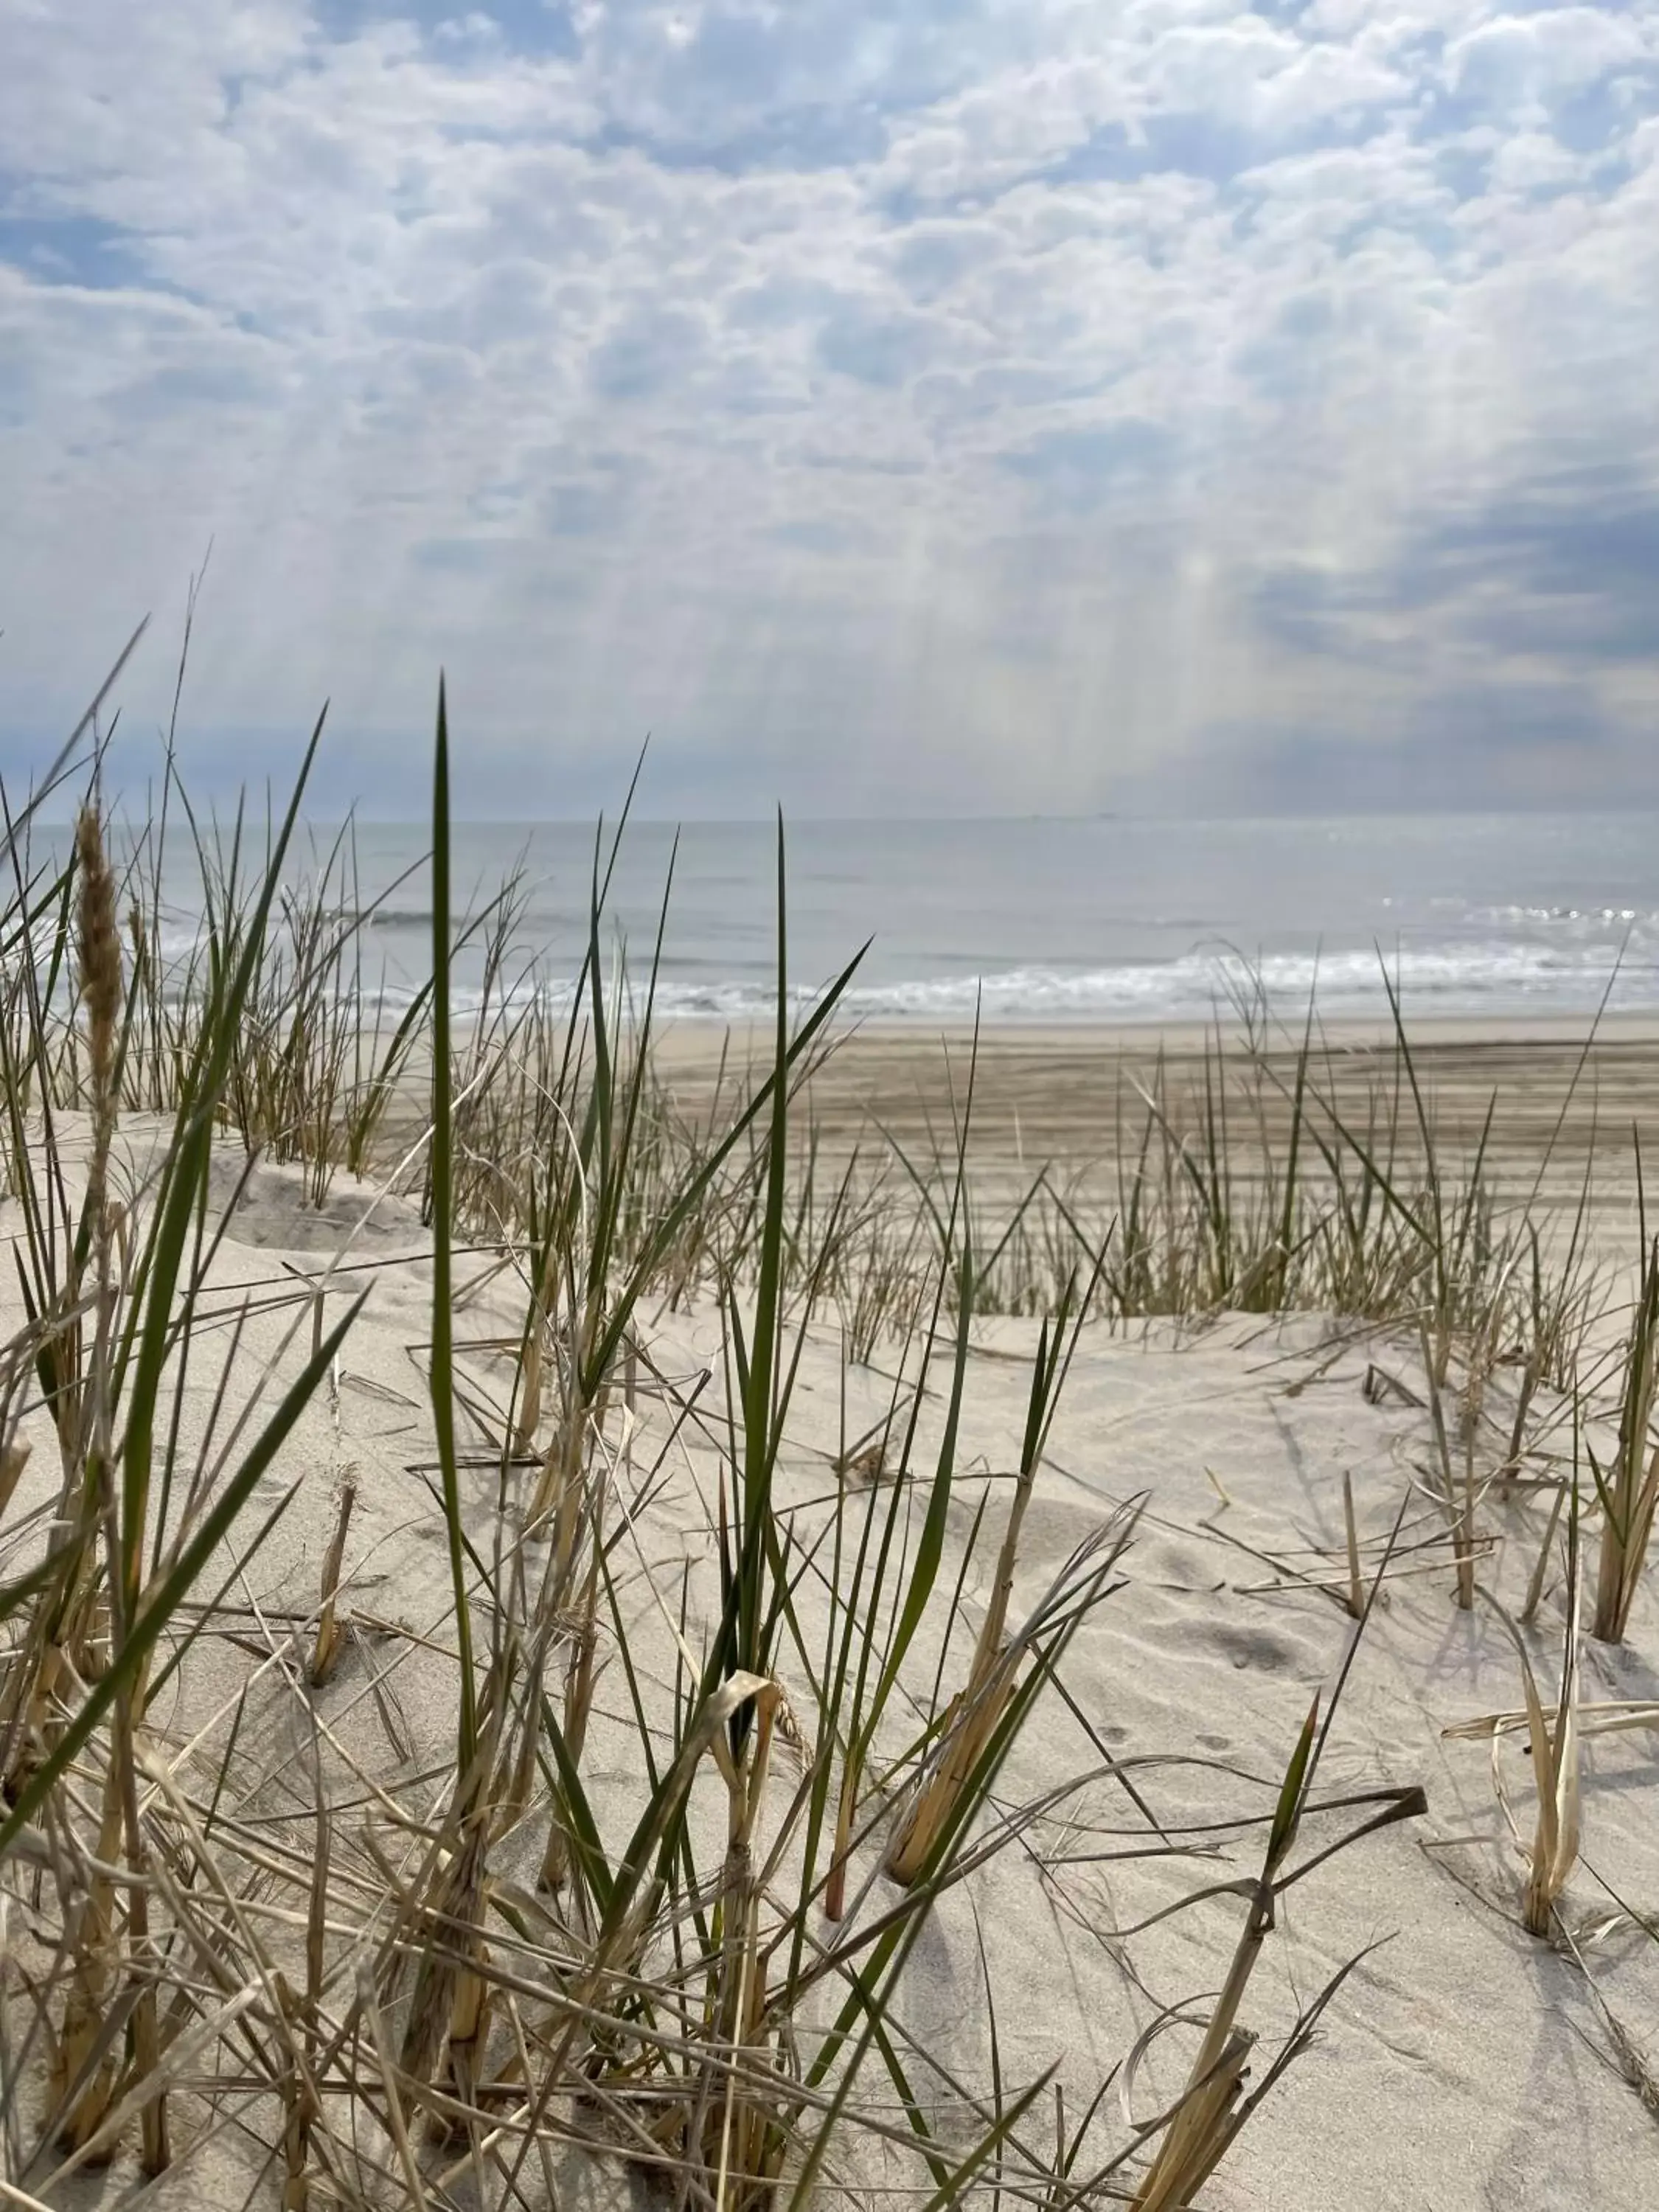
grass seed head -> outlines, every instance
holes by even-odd
[[[116,1047],[123,1000],[123,978],[115,882],[106,848],[101,820],[95,803],[82,806],[76,823],[76,843],[78,870],[77,950],[81,996],[87,1011],[94,1099],[100,1112],[106,1110],[111,1098]]]

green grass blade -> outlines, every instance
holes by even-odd
[[[454,1422],[453,1296],[453,1072],[451,1037],[450,844],[448,745],[446,687],[440,677],[434,769],[432,883],[434,1053],[431,1168],[434,1249],[434,1303],[429,1384],[455,1608],[460,1684],[457,1772],[464,1777],[471,1771],[477,1744],[477,1721],[470,1608],[465,1559]]]

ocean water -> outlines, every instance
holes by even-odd
[[[1408,1015],[1590,1015],[1610,988],[1613,1008],[1659,1010],[1659,816],[1632,814],[1188,822],[1119,819],[794,823],[786,835],[791,994],[818,987],[870,940],[845,1006],[862,1017],[918,1024],[988,1021],[1145,1023],[1203,1018],[1254,972],[1281,1017],[1293,1018],[1314,989],[1327,1016],[1386,1016],[1382,969],[1399,979]],[[657,1004],[669,1016],[743,1021],[773,1007],[776,969],[776,831],[767,823],[669,825],[632,824],[618,856],[607,907],[606,937],[624,941],[636,977],[647,969],[672,861]],[[458,826],[452,863],[457,907],[488,899],[509,872],[522,874],[521,947],[538,957],[538,986],[557,994],[579,963],[587,932],[592,829],[555,824]],[[359,903],[368,911],[366,975],[396,1000],[427,972],[431,927],[422,830],[361,823],[355,830]],[[195,899],[171,868],[169,931],[188,935]],[[331,833],[308,831],[289,873],[306,875]],[[478,961],[467,952],[456,976],[463,993],[477,992]]]

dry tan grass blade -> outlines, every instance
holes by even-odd
[[[1554,1910],[1577,1856],[1580,1813],[1578,1672],[1581,1629],[1581,1589],[1575,1510],[1570,1520],[1568,1544],[1568,1601],[1559,1686],[1553,1723],[1546,1713],[1522,1632],[1490,1593],[1483,1593],[1515,1644],[1520,1664],[1536,1807],[1533,1836],[1522,1850],[1527,1863],[1522,1917],[1528,1932],[1540,1936],[1549,1934]],[[1459,1734],[1491,1735],[1495,1772],[1503,1725],[1476,1723],[1459,1729]]]

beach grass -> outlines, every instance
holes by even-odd
[[[576,2160],[627,2190],[744,2212],[902,2188],[909,2201],[1188,2205],[1334,2010],[1352,1961],[1305,2001],[1250,2088],[1252,1980],[1291,1885],[1425,1807],[1415,1779],[1318,1792],[1334,1715],[1380,1595],[1429,1557],[1468,1606],[1492,1519],[1576,1402],[1602,1304],[1583,1230],[1497,1188],[1486,1127],[1460,1155],[1443,1140],[1396,998],[1395,1041],[1356,1118],[1310,1006],[1284,1067],[1255,1018],[1108,1103],[1109,1178],[1046,1163],[999,1196],[975,1156],[971,1046],[949,1126],[925,1152],[872,1129],[844,1158],[827,1150],[812,1105],[860,955],[805,1006],[790,990],[787,839],[778,827],[775,1020],[763,1051],[734,1050],[691,1107],[659,1054],[656,991],[671,904],[642,977],[611,945],[606,898],[623,823],[595,837],[586,952],[573,993],[540,990],[516,880],[465,913],[452,910],[449,711],[441,691],[433,764],[431,975],[393,1009],[369,973],[349,832],[296,872],[296,840],[319,723],[280,817],[205,824],[168,769],[155,821],[119,842],[83,759],[70,846],[39,829],[75,751],[7,822],[0,1013],[6,1188],[20,1316],[0,1358],[0,1850],[10,1969],[0,1988],[6,2189],[18,2203],[68,2204],[78,2176],[120,2155],[156,2176],[237,2133],[283,2208],[558,2203]],[[1432,1532],[1360,1542],[1352,1498],[1333,1560],[1292,1573],[1352,1615],[1334,1686],[1273,1776],[1227,1774],[1247,1813],[1156,1812],[1105,1741],[1053,1772],[1033,1767],[1043,1712],[1073,1710],[1135,1563],[1146,1499],[1101,1500],[1086,1530],[1034,1565],[1029,1538],[1056,1419],[1089,1332],[1302,1311],[1416,1358]],[[989,2081],[969,2087],[908,2019],[905,1978],[935,1927],[1102,1788],[1132,1808],[1121,1851],[1185,1885],[1146,1927],[1242,1899],[1245,1919],[1218,1994],[1164,2011],[1119,2057],[1124,2097],[1040,2131],[1052,2074],[1007,2078],[988,1965]],[[397,1262],[425,1297],[415,1468],[442,1553],[439,1611],[423,1629],[368,1621],[348,1559],[368,1478],[340,1445],[342,1374],[375,1280],[351,1245],[379,1206],[421,1231]],[[1649,1251],[1621,1357],[1618,1449],[1583,1510],[1601,1527],[1595,1634],[1621,1636],[1643,1569],[1659,1460],[1650,1456],[1657,1259]],[[1578,1497],[1571,1496],[1561,1697],[1548,1724],[1518,1628],[1539,1803],[1523,1917],[1546,1933],[1576,1855]],[[320,1272],[244,1285],[224,1265],[256,1176],[270,1164],[294,1170],[300,1218],[353,1192],[356,1223]],[[1018,1460],[998,1484],[964,1457],[983,1329],[1029,1316]],[[331,1493],[313,1601],[276,1630],[251,1579],[319,1465]],[[798,1392],[826,1333],[839,1345],[840,1448],[818,1480],[798,1464]],[[204,885],[198,941],[163,958],[161,874],[168,819],[183,816]],[[388,1636],[417,1655],[442,1725],[414,1734],[360,1650]],[[1134,2094],[1158,2039],[1188,2029],[1195,2055],[1150,2117]],[[260,1826],[275,1775],[254,1718],[274,1698],[285,1716],[289,1825]],[[719,1356],[691,1370],[662,1354],[666,1318],[691,1312],[717,1330]],[[458,945],[482,947],[483,985],[463,1018],[453,980]],[[655,1557],[671,1494],[703,1550]],[[873,1426],[848,1431],[848,1391],[884,1392]],[[1215,1876],[1216,1828],[1260,1865]],[[352,1717],[375,1714],[393,1756],[373,1762]]]

